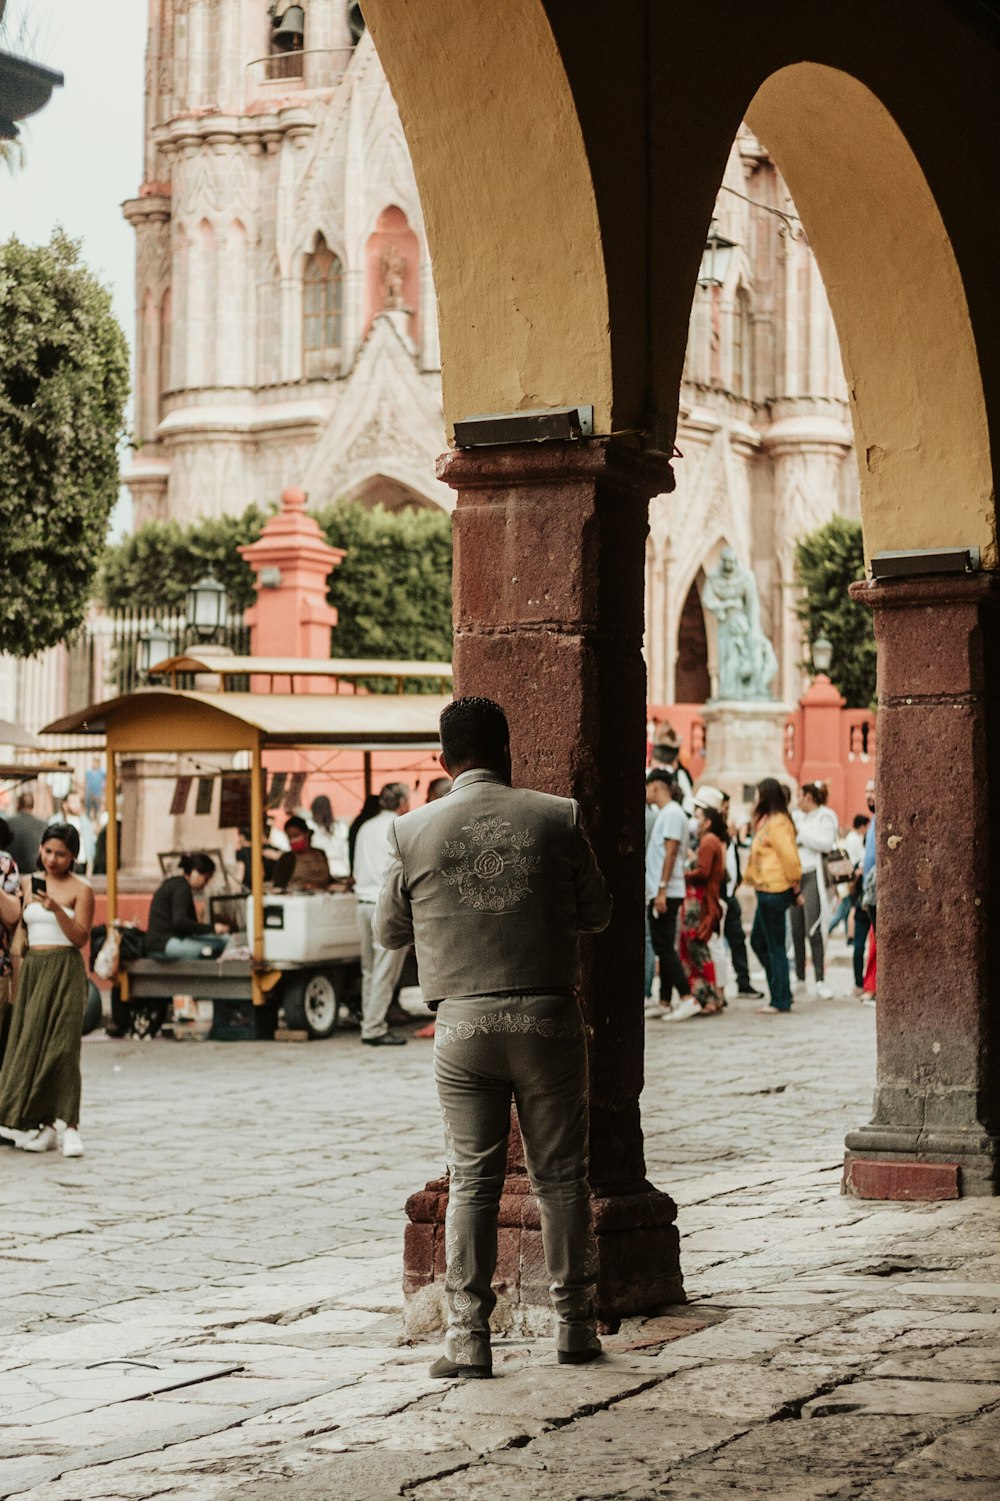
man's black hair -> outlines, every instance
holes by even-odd
[[[646,783],[661,782],[668,786],[672,794],[677,790],[678,784],[676,779],[670,771],[664,768],[654,768],[646,774]]]
[[[509,725],[503,709],[495,702],[485,697],[465,696],[455,700],[444,709],[440,717],[440,732],[443,756],[449,766],[468,766],[478,763],[492,766],[501,762],[509,745]]]

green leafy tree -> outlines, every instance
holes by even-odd
[[[339,610],[339,622],[334,635],[334,652],[341,657],[450,661],[452,646],[451,601],[451,518],[437,509],[388,511],[351,502],[332,505],[315,516],[329,543],[347,552],[343,562],[330,574],[327,600]],[[182,527],[174,521],[149,523],[106,552],[99,579],[99,597],[107,608],[119,608],[141,601],[147,608],[169,612],[182,608],[189,586],[210,570],[225,587],[234,605],[243,610],[254,601],[253,575],[236,550],[240,544],[256,540],[270,514],[253,505],[240,517],[213,518]],[[391,692],[395,685],[374,679],[369,686]]]
[[[13,238],[0,246],[0,530],[4,543],[4,586],[0,594],[0,651],[28,657],[67,638],[82,624],[118,491],[118,447],[124,436],[124,413],[129,383],[126,339],[112,313],[110,295],[79,260],[79,246],[57,230],[48,246],[30,247]]]
[[[336,654],[351,657],[381,657],[450,662],[452,651],[452,613],[451,590],[452,545],[450,516],[436,509],[407,509],[389,512],[379,506],[369,509],[357,503],[341,503],[315,515],[330,544],[345,549],[347,556],[331,575],[328,599],[340,612],[335,637]]]
[[[830,677],[850,707],[863,708],[874,703],[876,687],[876,650],[870,611],[850,598],[848,585],[866,577],[861,523],[838,516],[798,541],[796,562],[798,580],[805,592],[798,614],[806,624],[809,641],[827,637],[833,648]]]
[[[254,574],[238,553],[238,546],[256,541],[271,513],[252,504],[242,515],[207,518],[182,527],[177,521],[152,521],[105,551],[98,582],[98,597],[108,609],[124,608],[139,603],[150,610],[168,613],[182,609],[190,587],[209,572],[224,586],[235,609],[246,609],[255,601]]]

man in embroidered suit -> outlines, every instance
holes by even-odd
[[[611,900],[572,800],[512,787],[508,723],[502,709],[489,699],[470,697],[452,702],[441,715],[442,766],[455,781],[447,797],[410,813],[388,831],[389,859],[374,921],[375,937],[388,949],[415,943],[424,999],[436,1011],[435,1074],[443,1117],[450,1177],[446,1230],[448,1329],[445,1355],[430,1368],[433,1377],[492,1375],[489,1319],[496,1301],[491,1284],[496,1265],[498,1207],[503,1185],[512,1097],[517,1105],[528,1171],[539,1203],[544,1253],[558,1326],[559,1363],[580,1364],[601,1354],[595,1323],[597,1255],[591,1227],[587,1167],[587,1049],[575,988],[579,981],[579,934],[603,930],[610,918]]]

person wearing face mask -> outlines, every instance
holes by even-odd
[[[274,868],[273,883],[275,889],[281,891],[324,891],[330,888],[331,878],[327,857],[322,850],[313,847],[311,830],[305,819],[294,814],[286,820],[284,831],[290,846],[289,851],[280,857]]]

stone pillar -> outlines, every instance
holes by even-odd
[[[845,700],[825,673],[818,673],[800,700],[801,757],[796,777],[800,785],[820,781],[827,784],[830,804],[844,822],[849,821],[850,811],[845,802],[845,780],[841,748],[842,711],[845,706]]]
[[[337,623],[337,612],[326,600],[327,578],[346,554],[327,543],[316,520],[305,513],[306,493],[290,487],[281,494],[281,511],[266,524],[258,541],[237,549],[256,574],[257,600],[244,616],[251,629],[251,651],[253,656],[330,659],[331,630]],[[321,679],[305,680],[299,691],[328,693],[329,685]],[[268,679],[253,679],[252,691],[267,691]]]
[[[647,687],[642,656],[644,556],[648,497],[674,486],[669,464],[608,440],[455,451],[439,462],[439,474],[459,493],[455,516],[455,693],[483,693],[501,702],[510,716],[515,783],[579,799],[599,862],[614,894],[614,914],[608,930],[585,944],[583,1002],[591,1046],[591,1173],[594,1219],[601,1255],[599,1309],[605,1322],[683,1298],[674,1202],[647,1182],[638,1102],[643,1083],[643,778]],[[549,1307],[537,1208],[526,1179],[515,1132],[500,1217],[500,1323],[509,1309],[512,1324],[532,1328],[532,1313]],[[439,1179],[411,1198],[404,1268],[413,1329],[429,1323],[426,1292],[443,1273],[443,1222],[448,1183]]]
[[[879,653],[879,699],[876,810],[878,874],[878,1067],[872,1123],[847,1135],[845,1191],[875,1199],[943,1198],[998,1193],[997,1151],[1000,1134],[1000,930],[995,913],[1000,874],[1000,590],[996,575],[980,574],[855,584],[851,595],[873,608]]]

